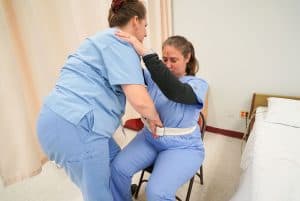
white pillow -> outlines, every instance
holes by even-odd
[[[300,100],[295,100],[291,99],[279,98],[271,97],[269,98],[268,99],[268,111],[266,115],[265,121],[273,123],[276,123],[295,127],[300,128]]]

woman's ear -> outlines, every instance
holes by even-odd
[[[133,16],[131,20],[131,22],[134,28],[135,27],[138,25],[139,21],[139,20],[138,16]]]

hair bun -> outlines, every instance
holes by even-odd
[[[117,11],[118,13],[118,11],[122,6],[124,2],[124,0],[113,0],[111,5],[112,11],[116,13]]]

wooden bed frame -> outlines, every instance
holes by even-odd
[[[250,130],[251,131],[255,120],[255,116],[254,112],[255,112],[257,107],[262,106],[267,106],[268,102],[268,98],[270,97],[274,97],[291,99],[300,100],[300,97],[294,96],[284,96],[280,95],[264,94],[254,93],[252,97],[252,101],[250,110],[248,118],[250,118],[249,121],[250,119],[249,125],[245,134],[243,138],[244,140],[245,138],[246,142],[250,134]]]
[[[249,118],[258,106],[267,106],[268,100],[266,100],[270,97],[274,97],[283,98],[291,99],[300,100],[300,97],[292,96],[286,96],[276,95],[266,94],[262,94],[254,93],[252,99],[251,107],[250,109],[250,113],[248,114],[250,114]]]

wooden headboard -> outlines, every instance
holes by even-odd
[[[252,99],[251,107],[250,109],[249,116],[247,117],[251,118],[249,124],[249,125],[245,134],[243,138],[244,138],[246,141],[249,136],[251,130],[253,126],[255,119],[255,115],[253,114],[255,111],[257,107],[262,106],[267,106],[268,104],[268,98],[271,97],[285,98],[290,99],[300,100],[300,97],[294,96],[284,96],[280,95],[264,94],[254,93]]]
[[[258,106],[267,106],[268,100],[266,100],[270,97],[286,98],[291,99],[300,100],[300,97],[292,96],[286,96],[276,95],[266,94],[262,94],[254,93],[252,99],[251,107],[250,109],[250,113],[248,114],[250,114],[249,118]]]

